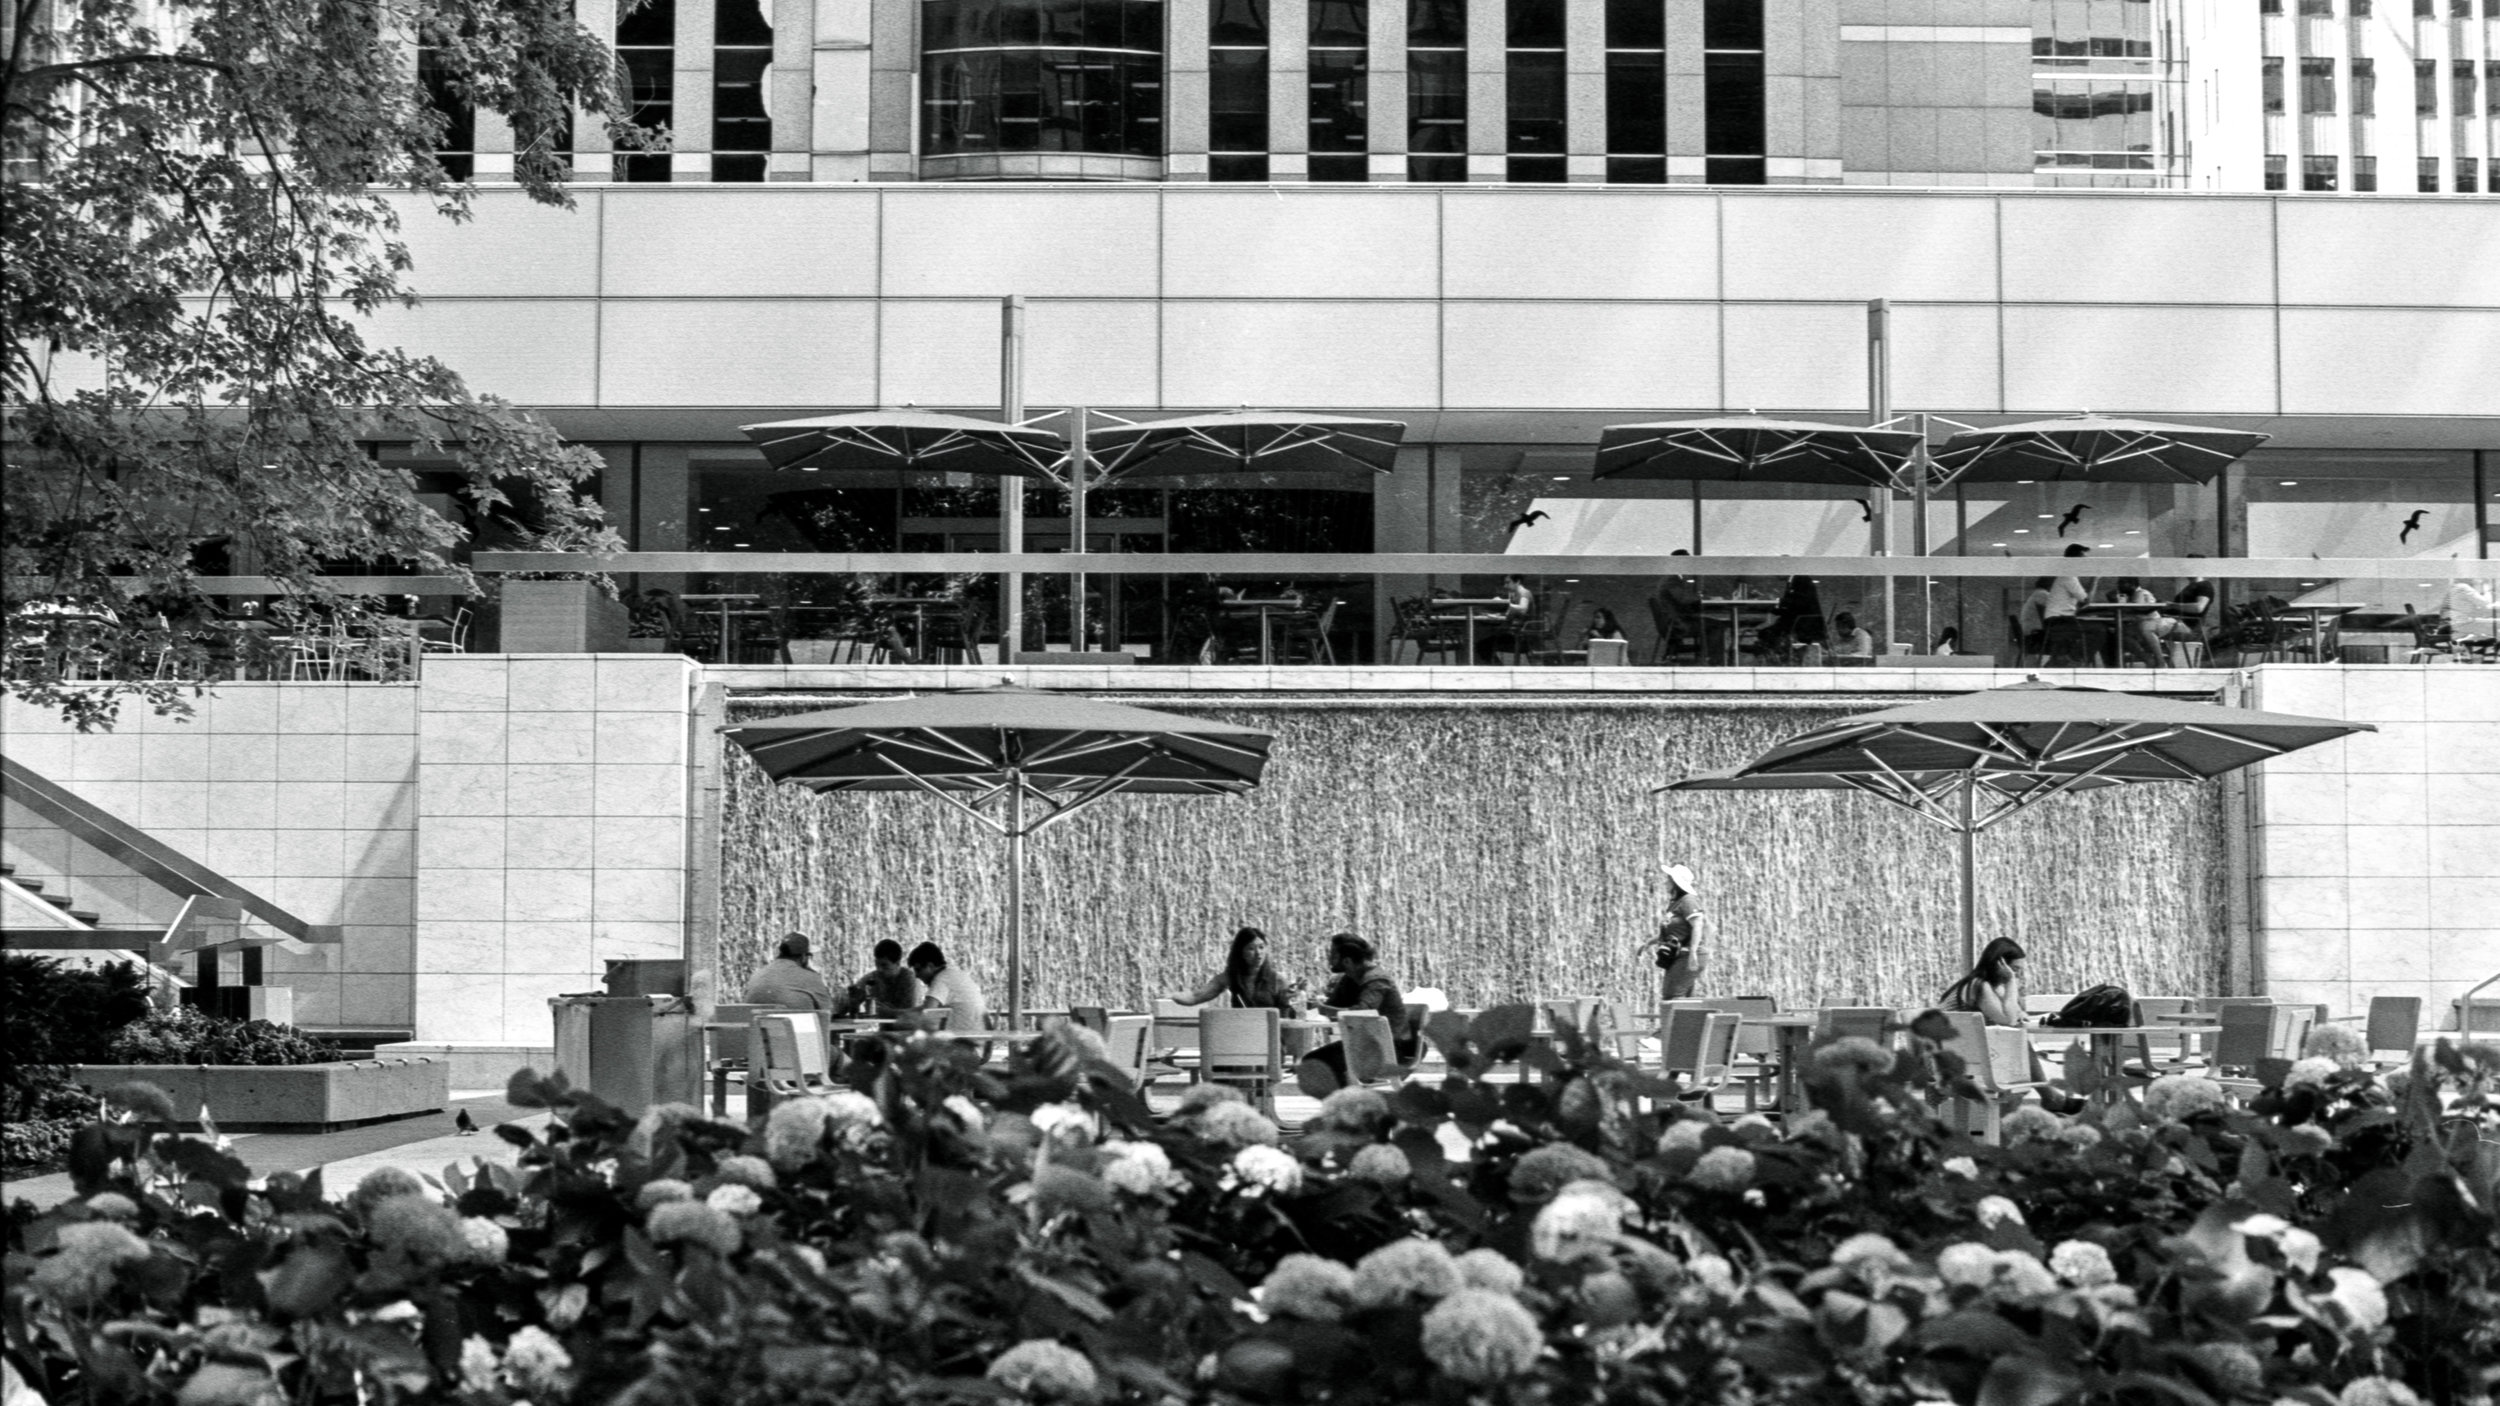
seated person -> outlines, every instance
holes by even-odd
[[[1502,652],[1520,653],[1526,642],[1522,632],[1532,610],[1533,597],[1520,575],[1506,576],[1499,593],[1504,603],[1499,628],[1479,638],[1476,663],[1484,665],[1499,665]]]
[[[2481,588],[2470,578],[2458,577],[2450,585],[2441,613],[2453,639],[2459,641],[2486,640],[2500,632],[2500,621],[2495,620],[2496,610],[2494,595]]]
[[[1274,970],[1268,961],[1268,946],[1264,933],[1256,927],[1240,927],[1231,944],[1225,965],[1194,991],[1167,993],[1167,998],[1183,1005],[1198,1005],[1228,997],[1233,1006],[1242,1008],[1275,1007],[1287,1019],[1296,1015],[1300,983],[1286,983]]]
[[[825,980],[808,965],[812,942],[805,933],[791,932],[780,942],[775,959],[756,973],[743,990],[744,1003],[792,1009],[828,1010],[833,1004],[833,996]]]
[[[1588,641],[1603,640],[1624,640],[1626,636],[1617,618],[1610,609],[1598,607],[1594,611],[1583,638],[1584,646]]]
[[[2025,649],[2036,649],[2045,631],[2046,611],[2051,583],[2049,578],[2036,578],[2018,611],[2018,624],[2022,637],[2022,644]]]
[[[1810,578],[1801,575],[1790,577],[1774,609],[1773,618],[1759,631],[1759,652],[1766,657],[1775,654],[1785,656],[1793,649],[1826,643],[1826,625],[1817,584]]]
[[[2139,623],[2140,636],[2157,654],[2164,641],[2202,639],[2204,626],[2216,597],[2215,589],[2209,580],[2199,577],[2185,583],[2162,612],[2145,616]]]
[[[833,1009],[836,1015],[889,1018],[921,1009],[927,995],[919,980],[903,963],[903,949],[897,940],[883,939],[873,946],[873,968],[841,992]]]
[[[1828,653],[1835,657],[1872,657],[1873,643],[1870,633],[1860,627],[1853,613],[1844,611],[1833,618],[1833,634]]]
[[[1421,1048],[1398,982],[1376,964],[1373,945],[1349,932],[1336,934],[1329,939],[1329,968],[1337,977],[1317,1008],[1320,1014],[1332,1017],[1346,1010],[1368,1010],[1386,1017],[1392,1034],[1395,1057],[1402,1064],[1413,1064]],[[1349,1076],[1343,1042],[1337,1041],[1322,1046],[1300,1061],[1295,1074],[1304,1094],[1322,1098],[1348,1083]]]
[[[1961,653],[1961,647],[1958,627],[1946,627],[1939,635],[1931,649],[1931,653],[1942,656],[1952,656]]]
[[[2157,617],[2150,613],[2129,620],[2122,618],[2112,623],[2116,638],[2126,643],[2126,655],[2145,658],[2157,667],[2160,653],[2141,628]],[[2156,605],[2157,598],[2135,578],[2122,577],[2112,583],[2107,598],[2111,603],[2137,605]],[[2113,658],[2113,664],[2123,665],[2125,658]]]
[[[944,1010],[947,1015],[941,1028],[952,1031],[986,1031],[988,1010],[982,992],[967,974],[950,966],[940,946],[925,941],[911,950],[906,964],[927,990],[920,1008],[926,1011]]]

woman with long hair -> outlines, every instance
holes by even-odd
[[[1989,1025],[2020,1027],[2026,1023],[2020,970],[2027,954],[2020,944],[2009,938],[1996,938],[1988,943],[1971,971],[1939,994],[1939,1007],[1947,1011],[1979,1011]]]
[[[1235,1007],[1275,1007],[1288,1018],[1296,1015],[1299,984],[1288,984],[1276,973],[1268,959],[1268,943],[1262,930],[1246,925],[1238,930],[1231,943],[1225,964],[1195,991],[1169,993],[1167,998],[1183,1004],[1200,1005],[1227,995]]]

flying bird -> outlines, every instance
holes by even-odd
[[[459,1136],[474,1135],[477,1131],[477,1126],[466,1107],[456,1111],[455,1124]]]
[[[1861,522],[1871,522],[1872,516],[1872,505],[1869,499],[1861,497],[1852,500],[1861,508]]]
[[[1509,532],[1514,533],[1524,528],[1530,527],[1550,516],[1545,510],[1531,509],[1511,521],[1508,525]]]
[[[2416,508],[2403,523],[2399,536],[2400,544],[2408,542],[2411,535],[2422,526],[2428,510]]]
[[[2082,515],[2089,510],[2090,504],[2078,503],[2067,511],[2057,524],[2058,534],[2061,538],[2066,536],[2069,528],[2079,523]]]

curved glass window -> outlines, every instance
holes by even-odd
[[[1064,152],[1153,156],[1162,154],[1163,7],[1158,0],[925,0],[923,7],[923,154],[937,156],[1016,152]]]

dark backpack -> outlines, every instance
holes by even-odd
[[[2043,1026],[2065,1028],[2124,1028],[2133,1023],[2132,997],[2123,986],[2103,983],[2076,994],[2061,1010],[2043,1020]]]

